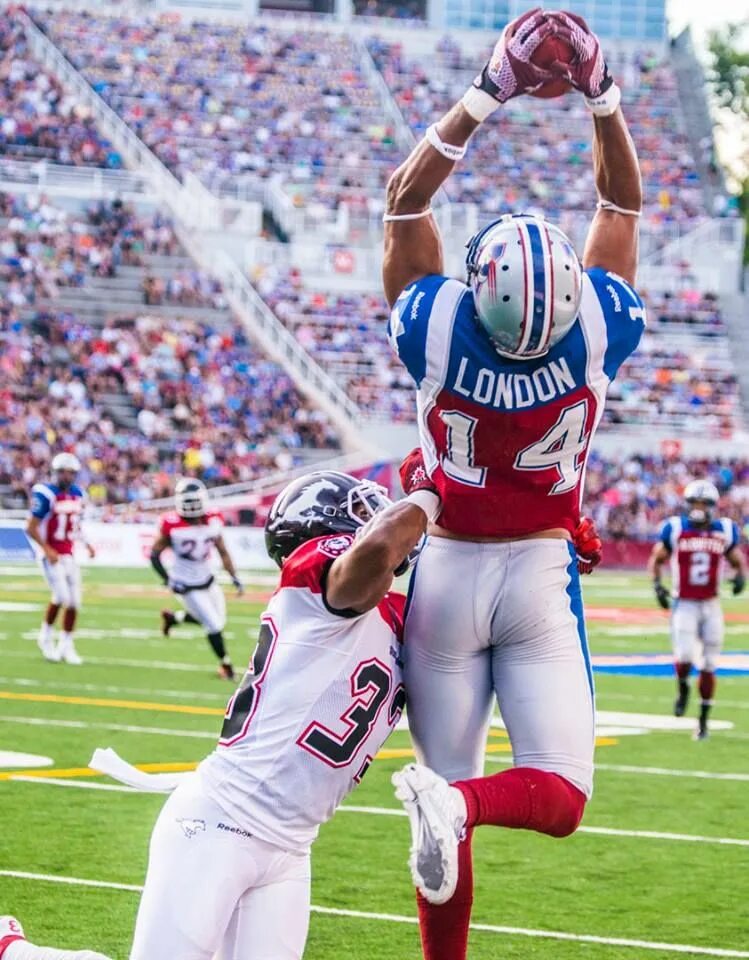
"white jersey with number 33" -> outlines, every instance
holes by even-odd
[[[328,820],[347,793],[360,781],[374,757],[400,718],[406,699],[401,675],[401,644],[405,599],[401,594],[387,594],[377,607],[364,614],[332,612],[325,601],[325,578],[333,560],[350,546],[354,538],[344,535],[316,539],[303,544],[284,563],[279,587],[262,616],[259,640],[248,671],[227,708],[219,746],[201,765],[200,773],[217,803],[248,833],[288,849],[306,849],[316,837],[320,824]]]

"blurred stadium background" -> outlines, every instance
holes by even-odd
[[[392,483],[392,463],[416,441],[413,390],[385,341],[386,308],[380,290],[381,216],[386,178],[429,123],[463,91],[503,23],[519,9],[518,0],[263,0],[232,4],[212,5],[61,3],[24,9],[8,6],[0,30],[0,368],[0,507],[5,520],[23,517],[31,484],[47,476],[51,455],[63,449],[78,454],[97,522],[126,522],[129,528],[91,527],[102,565],[133,560],[123,542],[143,546],[179,475],[201,476],[233,525],[261,525],[271,496],[292,472],[334,462]],[[603,35],[642,161],[646,197],[639,287],[646,292],[650,322],[644,343],[614,384],[588,477],[585,507],[615,544],[608,561],[642,563],[636,543],[653,536],[659,519],[674,509],[689,475],[710,476],[721,489],[724,510],[744,526],[749,518],[747,299],[741,290],[745,225],[716,156],[708,90],[688,29],[669,41],[663,0],[582,0],[571,4]],[[588,119],[579,97],[544,102],[516,99],[486,126],[438,200],[450,271],[461,276],[464,242],[482,223],[504,211],[543,211],[580,243],[591,215],[593,192]]]

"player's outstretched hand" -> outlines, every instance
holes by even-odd
[[[740,571],[737,571],[732,580],[732,594],[735,596],[741,594],[745,588],[746,584],[746,578],[744,573]]]
[[[499,102],[503,103],[522,94],[535,91],[555,76],[552,72],[536,66],[530,61],[533,54],[547,36],[557,31],[557,25],[550,23],[541,8],[534,8],[509,23],[505,28],[493,51],[492,56],[474,82],[474,87],[483,90]]]
[[[669,609],[671,605],[670,597],[668,589],[659,581],[654,581],[654,590],[657,601],[661,608],[665,610]]]
[[[560,12],[548,13],[549,19],[555,22],[556,34],[570,45],[576,54],[570,64],[556,63],[554,66],[563,71],[568,81],[589,99],[594,99],[606,92],[613,82],[603,55],[598,37],[591,31],[583,18],[575,14]]]
[[[402,487],[406,496],[418,490],[426,490],[437,493],[437,489],[426,471],[421,448],[417,447],[408,454],[400,465],[399,472]]]
[[[235,589],[237,597],[241,597],[244,593],[244,587],[242,583],[237,576],[232,576],[232,583]]]
[[[601,561],[603,544],[593,521],[587,517],[583,517],[574,532],[573,537],[573,542],[578,558],[578,571],[582,574],[590,574]]]

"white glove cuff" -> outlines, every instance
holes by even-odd
[[[460,103],[473,119],[480,123],[485,120],[500,107],[501,103],[487,92],[472,85],[466,92],[461,99]]]
[[[442,504],[441,499],[437,493],[429,490],[418,490],[407,496],[406,500],[422,509],[425,514],[429,522],[434,522],[441,511]]]
[[[615,83],[610,86],[606,92],[595,98],[584,98],[586,106],[594,115],[603,117],[613,115],[619,106],[621,98],[621,91],[617,84]]]

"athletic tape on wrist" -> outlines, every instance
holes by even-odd
[[[410,221],[422,218],[431,215],[433,211],[431,207],[429,207],[421,212],[406,214],[389,214],[387,213],[383,215],[383,222],[402,221]]]
[[[597,204],[598,209],[607,210],[625,215],[637,217],[641,216],[641,210],[634,210],[623,208],[610,201],[600,198]]]
[[[427,128],[425,135],[425,140],[444,157],[449,160],[455,162],[463,158],[467,149],[466,145],[460,146],[445,143],[441,138],[437,130],[437,125],[433,124]]]
[[[441,510],[441,499],[437,493],[429,490],[417,490],[407,496],[407,501],[419,507],[426,515],[428,522],[434,522]]]
[[[584,101],[589,110],[595,115],[603,117],[612,115],[618,109],[621,99],[621,91],[617,84],[613,83],[604,93],[597,97],[591,98],[584,97]]]
[[[460,103],[473,119],[480,123],[485,120],[500,107],[500,102],[484,90],[471,85],[462,97]]]

